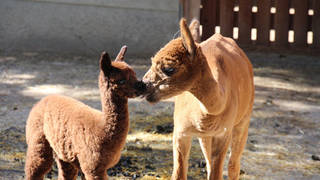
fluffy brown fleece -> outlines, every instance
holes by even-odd
[[[107,53],[102,53],[100,61],[100,66],[99,85],[101,97],[102,112],[92,108],[76,100],[69,97],[54,95],[48,96],[39,101],[32,109],[27,120],[26,131],[26,135],[28,147],[25,167],[26,179],[30,180],[43,179],[45,174],[50,170],[55,158],[58,165],[59,173],[58,179],[68,179],[72,180],[76,179],[79,168],[84,173],[85,179],[89,180],[98,179],[107,179],[106,170],[116,164],[120,157],[122,149],[125,143],[129,125],[128,108],[128,99],[140,95],[145,92],[145,87],[143,83],[137,80],[134,72],[126,63],[121,61],[123,55],[118,57],[113,63]],[[125,50],[119,52],[124,54]]]
[[[161,100],[175,96],[173,147],[174,165],[172,175],[172,179],[179,180],[187,179],[188,159],[191,146],[191,141],[192,137],[198,137],[200,142],[201,148],[207,163],[208,180],[222,180],[223,165],[228,148],[231,144],[231,156],[229,162],[228,179],[238,180],[240,171],[240,159],[246,143],[251,112],[253,106],[254,94],[253,73],[252,66],[248,58],[232,39],[216,34],[207,40],[199,44],[193,40],[197,34],[195,29],[189,30],[185,20],[183,18],[180,22],[180,27],[181,37],[171,41],[156,54],[152,59],[152,65],[148,72],[144,75],[144,80],[148,85],[149,93],[146,97],[148,101],[155,103]],[[193,28],[200,24],[193,22],[191,26]]]

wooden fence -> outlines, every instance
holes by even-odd
[[[224,36],[232,37],[238,41],[241,45],[258,45],[280,47],[287,47],[291,46],[295,47],[310,48],[320,50],[320,0],[201,0],[200,11],[200,23],[202,26],[202,40],[205,40],[216,32],[220,32]],[[184,12],[185,16],[188,12]]]

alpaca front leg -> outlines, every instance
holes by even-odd
[[[103,172],[98,172],[100,173],[96,172],[83,172],[84,174],[84,179],[87,180],[108,180],[107,172],[105,171]]]
[[[188,165],[188,161],[191,144],[191,137],[181,137],[180,135],[174,134],[173,137],[173,152],[174,164],[173,173],[171,179],[174,180],[186,180],[187,178]]]
[[[105,164],[99,162],[104,161],[100,159],[99,158],[98,162],[81,161],[80,159],[80,163],[81,169],[84,175],[84,179],[87,180],[107,180],[108,178],[107,174],[107,170]],[[93,165],[94,164],[96,165]]]
[[[210,180],[222,180],[223,178],[223,168],[226,155],[230,144],[231,138],[231,133],[229,133],[224,136],[220,137],[213,137],[212,140],[212,160],[213,172],[212,170],[210,174],[209,177]]]
[[[207,179],[210,180],[212,175],[213,170],[212,161],[212,137],[200,137],[199,140],[200,146],[206,161],[207,175]]]
[[[72,164],[65,162],[61,160],[57,160],[56,163],[57,161],[58,171],[58,180],[76,180],[78,173],[78,169],[73,166]]]

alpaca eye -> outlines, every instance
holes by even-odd
[[[124,79],[117,81],[117,84],[122,85],[124,85],[126,82],[126,80]]]
[[[168,67],[170,68],[163,68],[162,71],[165,75],[170,76],[172,76],[175,72],[175,68]]]

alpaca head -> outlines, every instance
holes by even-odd
[[[121,97],[132,98],[142,95],[146,93],[146,87],[144,83],[136,78],[136,74],[130,66],[123,61],[124,57],[127,47],[123,46],[120,51],[118,55],[114,61],[111,61],[110,56],[105,52],[102,53],[100,59],[100,81],[103,81],[104,86],[109,89],[114,93]]]
[[[197,75],[199,71],[198,67],[199,61],[197,57],[197,47],[193,39],[192,34],[190,30],[186,24],[186,20],[182,19],[180,22],[180,27],[181,37],[170,41],[170,42],[157,52],[157,53],[152,59],[152,66],[144,76],[143,81],[147,84],[148,88],[148,94],[145,98],[150,102],[156,102],[160,100],[172,97],[190,89],[195,81]]]

